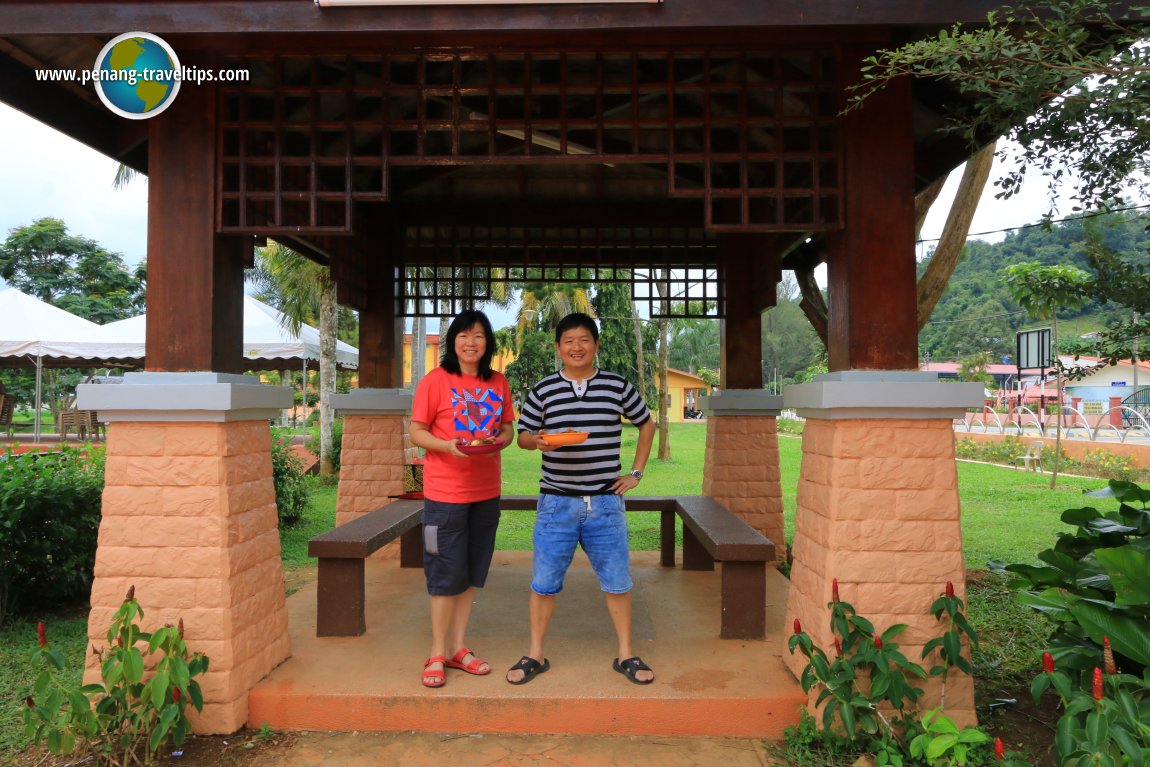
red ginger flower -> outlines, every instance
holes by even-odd
[[[874,640],[874,645],[876,649],[883,649],[883,640],[879,637],[876,636]]]
[[[795,617],[793,625],[793,630],[795,634],[799,634],[803,632],[802,631],[800,620]]]
[[[31,695],[25,697],[25,702],[28,708],[35,708],[35,701]]]
[[[1103,647],[1104,669],[1106,674],[1112,675],[1117,673],[1117,667],[1115,661],[1114,656],[1108,636],[1104,635],[1103,640]]]
[[[172,693],[172,698],[175,703],[179,704],[181,697],[181,693],[179,688],[173,688]]]
[[[130,601],[134,599],[135,588],[132,584],[126,594],[125,601]]]
[[[1101,669],[1097,667],[1094,670],[1093,675],[1092,696],[1095,701],[1099,701],[1103,699],[1103,673]]]
[[[46,647],[47,643],[46,636],[46,629],[45,625],[42,621],[37,623],[37,637],[38,643],[41,648]]]
[[[833,578],[832,581],[832,601],[837,604],[840,600],[839,592],[839,588],[837,578]]]
[[[952,598],[955,596],[955,592],[953,584],[951,581],[947,581],[946,586],[946,595],[948,598]]]
[[[997,759],[1001,761],[1005,759],[1005,750],[1003,742],[1000,738],[996,738],[994,742],[994,752]]]
[[[840,637],[835,637],[834,642],[836,650],[837,655],[842,656],[842,645]]]
[[[1047,674],[1053,674],[1055,669],[1054,660],[1050,652],[1043,652],[1042,659],[1043,670]]]

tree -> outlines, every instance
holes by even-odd
[[[622,376],[629,381],[646,401],[654,403],[648,384],[652,379],[648,361],[649,354],[654,354],[654,345],[645,343],[642,331],[642,321],[636,322],[637,313],[626,282],[603,282],[597,286],[592,305],[600,325],[599,366]],[[629,272],[613,272],[612,277],[628,278]],[[639,333],[634,332],[638,325]]]
[[[515,361],[507,366],[505,373],[517,405],[521,407],[527,393],[539,380],[555,371],[553,335],[547,331],[533,330],[520,335],[518,356]]]
[[[668,363],[670,367],[696,374],[700,368],[718,368],[720,363],[719,325],[717,320],[707,319],[681,319],[672,320],[670,327],[671,334],[668,353]]]
[[[146,269],[143,263],[133,269],[128,267],[120,254],[107,251],[93,240],[69,233],[66,225],[59,219],[47,217],[36,220],[30,225],[13,229],[0,248],[0,278],[21,291],[60,308],[98,323],[122,319],[142,313],[144,309]]]
[[[1011,266],[1005,270],[1004,281],[1016,302],[1034,318],[1052,321],[1052,348],[1057,351],[1058,345],[1057,314],[1060,308],[1078,306],[1089,298],[1090,276],[1083,270],[1068,266],[1051,266],[1034,263],[1024,263]],[[1061,443],[1061,387],[1059,387],[1059,421],[1056,431],[1056,442],[1050,489],[1055,487],[1059,468]],[[1057,370],[1061,369],[1055,352],[1055,358],[1051,362]]]
[[[1141,43],[1150,31],[1146,22],[1127,23],[1111,15],[1116,6],[1138,15],[1139,9],[1100,0],[1037,0],[1022,7],[991,12],[983,25],[957,24],[933,37],[879,53],[865,62],[863,82],[856,88],[856,104],[892,80],[905,76],[936,80],[964,95],[970,107],[950,111],[949,128],[977,146],[988,136],[1008,135],[1019,147],[1013,151],[1014,169],[995,183],[1004,199],[1018,193],[1028,168],[1040,168],[1052,192],[1073,177],[1079,206],[1084,209],[1114,206],[1129,187],[1144,190],[1146,161],[1150,147],[1150,125],[1143,117],[1150,109],[1150,48]]]
[[[331,396],[336,392],[336,362],[335,355],[338,326],[338,311],[335,284],[328,269],[273,240],[266,247],[257,249],[256,264],[249,276],[262,292],[261,298],[274,306],[285,315],[285,328],[296,334],[300,332],[301,325],[317,318],[320,337],[320,419],[320,474],[333,474],[333,429],[334,411],[331,406]]]

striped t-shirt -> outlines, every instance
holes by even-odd
[[[620,472],[622,418],[626,417],[637,427],[649,420],[650,412],[634,387],[623,376],[599,370],[586,381],[586,389],[581,397],[576,394],[574,384],[557,372],[540,380],[529,393],[521,409],[518,431],[562,432],[569,430],[589,432],[590,436],[581,444],[564,446],[542,454],[541,492],[565,495],[587,495],[609,493]]]

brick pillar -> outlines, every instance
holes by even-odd
[[[702,398],[702,409],[708,416],[703,486],[703,494],[713,497],[773,542],[779,559],[785,562],[786,552],[776,421],[782,406],[782,398],[761,390],[724,390],[721,394]]]
[[[786,626],[796,617],[815,641],[833,656],[833,639],[828,626],[832,579],[838,578],[841,597],[874,623],[880,633],[895,623],[909,625],[897,641],[906,656],[928,669],[937,661],[920,659],[923,645],[943,628],[927,611],[949,580],[965,600],[965,579],[952,419],[982,399],[982,384],[938,384],[929,373],[874,371],[845,371],[821,376],[814,383],[786,388],[783,399],[806,419]],[[976,723],[972,678],[955,671],[947,682],[947,712],[960,726]],[[919,702],[924,711],[939,704],[939,684],[934,679],[921,682],[926,692]],[[806,660],[799,653],[785,659],[797,677]]]
[[[290,647],[270,453],[271,441],[268,423],[290,401],[291,393],[244,376],[212,373],[128,373],[124,384],[78,386],[79,407],[98,410],[108,423],[106,478],[89,622],[90,644],[104,646],[111,617],[132,585],[145,613],[145,631],[184,619],[188,648],[208,655],[211,669],[199,680],[206,701],[202,714],[191,716],[196,732],[217,734],[235,732],[247,723],[249,689],[289,655]],[[100,679],[93,654],[87,654],[86,682]]]
[[[1110,424],[1116,428],[1121,429],[1123,428],[1122,412],[1120,408],[1124,399],[1119,396],[1111,396],[1109,399],[1109,414]]]
[[[345,416],[337,504],[336,525],[342,524],[388,504],[393,500],[389,497],[404,493],[404,441],[412,400],[411,392],[394,389],[357,389],[347,394],[334,396],[332,405]],[[399,546],[396,540],[375,555],[385,558],[396,558],[399,554]]]

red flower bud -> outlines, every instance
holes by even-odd
[[[124,645],[123,638],[122,636],[118,636],[116,642],[117,646],[122,648]]]
[[[133,584],[129,589],[126,594],[125,601],[129,601],[134,600],[135,588]]]
[[[1106,674],[1118,674],[1114,656],[1108,636],[1103,636],[1103,647],[1104,669]]]
[[[172,698],[174,702],[178,704],[180,702],[181,696],[180,690],[177,688],[173,688],[172,693]]]
[[[32,696],[26,696],[25,701],[28,708],[35,708],[36,704]]]
[[[953,583],[951,581],[947,581],[946,586],[946,596],[949,598],[954,598],[955,594]]]
[[[837,604],[840,600],[839,594],[839,590],[837,578],[833,578],[832,581],[832,601]]]
[[[994,752],[997,759],[1001,761],[1005,759],[1005,750],[1003,742],[1000,738],[996,738],[994,742]]]
[[[876,636],[874,640],[874,645],[876,649],[883,649],[883,642],[881,638]]]
[[[802,630],[800,620],[797,618],[794,619],[793,628],[794,634],[798,634],[802,633]]]
[[[1053,674],[1055,669],[1054,660],[1050,652],[1044,652],[1042,656],[1042,661],[1043,669],[1046,674]]]
[[[179,639],[184,639],[184,623],[181,617],[177,625]]]
[[[1094,670],[1093,675],[1092,696],[1095,701],[1099,701],[1103,699],[1103,673],[1101,669],[1096,667]]]
[[[834,642],[836,650],[837,655],[840,656],[842,655],[842,645],[840,637],[835,637]]]
[[[42,622],[38,622],[37,627],[37,635],[38,643],[41,648],[46,647],[47,644],[45,624]]]

